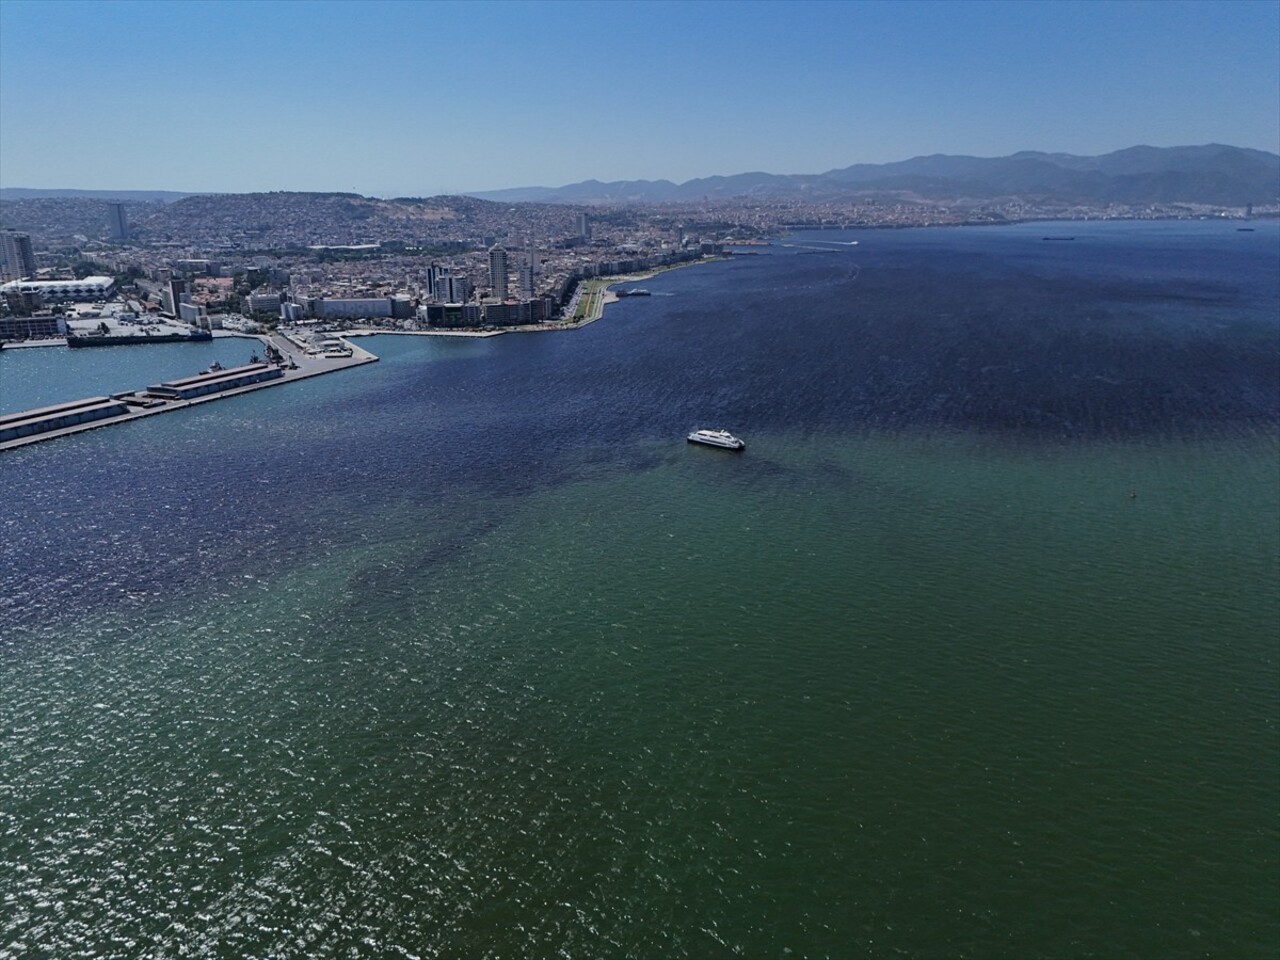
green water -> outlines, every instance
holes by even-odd
[[[17,637],[0,667],[5,737],[0,767],[0,956],[839,957],[1268,957],[1280,946],[1276,639],[1280,444],[1266,435],[1203,443],[1001,447],[962,433],[828,440],[760,433],[742,457],[675,444],[652,445],[644,470],[584,459],[576,479],[518,497],[409,493],[396,503],[316,499],[317,523],[345,514],[353,525],[288,572],[182,586],[145,622],[109,612]]]

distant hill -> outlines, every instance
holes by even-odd
[[[469,242],[481,235],[524,237],[535,232],[571,236],[575,211],[566,205],[499,204],[470,197],[452,196],[384,200],[351,193],[271,192],[250,194],[194,194],[171,203],[124,201],[131,239],[141,243],[173,243],[203,246],[209,249],[285,249],[310,245],[346,245],[372,242],[422,244],[438,247]],[[40,243],[110,240],[109,208],[107,200],[80,196],[0,199],[0,226],[27,232]]]
[[[78,198],[111,201],[130,201],[154,203],[171,203],[197,194],[171,191],[159,191],[47,189],[12,187],[0,188],[0,200],[12,201],[32,199],[67,198]]]
[[[1190,203],[1232,206],[1273,203],[1280,199],[1280,156],[1263,151],[1218,144],[1163,148],[1138,146],[1095,157],[1025,151],[999,158],[941,155],[924,156],[887,164],[859,164],[814,175],[782,175],[759,172],[694,179],[678,185],[667,180],[602,182],[591,180],[556,188],[532,187],[469,194],[494,201],[584,204],[664,203],[751,197],[829,201],[879,194],[904,194],[928,200],[989,199],[1019,197],[1054,202],[1095,205],[1111,204]]]

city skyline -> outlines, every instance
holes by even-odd
[[[1268,3],[979,3],[419,4],[36,3],[8,0],[0,9],[0,187],[241,192],[280,190],[345,191],[377,196],[465,193],[590,180],[673,180],[748,172],[817,173],[855,163],[884,163],[934,153],[1000,156],[1027,149],[1095,156],[1139,143],[1166,146],[1219,142],[1280,153],[1280,6]]]

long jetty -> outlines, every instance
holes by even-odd
[[[377,356],[347,341],[341,355],[330,350],[326,355],[309,354],[297,342],[284,338],[268,337],[263,341],[280,358],[278,363],[257,362],[234,368],[208,371],[197,376],[168,381],[134,391],[90,398],[0,416],[0,451],[11,449],[88,430],[136,420],[250,392],[376,362]]]

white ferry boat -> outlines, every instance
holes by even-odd
[[[745,442],[724,430],[697,429],[688,435],[687,440],[692,443],[698,443],[733,450],[745,450]]]

